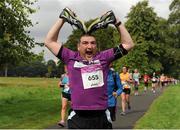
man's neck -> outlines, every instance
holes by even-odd
[[[91,60],[92,62],[93,57],[89,57],[81,55],[82,59],[90,62]]]

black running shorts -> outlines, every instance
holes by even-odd
[[[112,122],[110,117],[110,113],[109,110],[81,110],[71,110],[71,112],[69,112],[68,121],[67,119],[68,125],[68,129],[112,129]],[[109,112],[107,113],[106,111],[107,111]]]
[[[123,89],[123,92],[126,94],[130,94],[131,93],[131,89],[130,88],[127,88]]]
[[[63,92],[62,93],[62,97],[68,99],[66,100],[71,101],[71,94],[70,94]]]

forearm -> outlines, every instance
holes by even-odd
[[[121,83],[121,81],[119,75],[115,75],[117,76],[116,83],[118,87],[117,91],[116,91],[118,96],[122,93],[123,89],[123,87]]]
[[[61,83],[61,81],[58,82],[58,87],[60,87]]]
[[[45,40],[45,44],[49,44],[48,43],[53,41],[56,42],[57,42],[58,37],[60,29],[61,29],[64,23],[63,19],[58,19],[54,25],[52,26],[47,35]]]
[[[58,19],[54,25],[52,26],[47,35],[45,39],[45,46],[52,52],[53,52],[56,56],[61,46],[61,43],[58,43],[58,36],[61,29],[64,23],[63,19],[59,18],[61,19]]]
[[[122,87],[121,88],[120,86],[116,92],[118,96],[122,93],[123,90]]]
[[[134,44],[132,39],[129,33],[123,24],[120,24],[117,28],[118,31],[120,35],[121,39],[122,46],[128,51],[134,47]]]

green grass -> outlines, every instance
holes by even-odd
[[[155,100],[148,111],[141,119],[136,122],[135,129],[173,129],[179,129],[180,127],[180,85],[174,85],[176,86],[171,86],[167,88],[159,98]]]
[[[39,128],[46,128],[57,122],[59,120],[60,108],[60,91],[57,85],[58,81],[58,79],[39,78],[2,78],[1,76],[0,81],[0,129],[19,128],[26,128],[30,129],[34,128],[38,129]]]

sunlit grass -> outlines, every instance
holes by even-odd
[[[180,107],[180,94],[179,96],[180,90],[180,85],[176,85],[174,86],[169,86],[163,93],[151,106],[148,112],[136,123],[135,128],[138,129],[142,129],[140,128],[147,129],[157,129],[155,128],[162,129],[179,129],[180,127],[180,111],[179,113]]]
[[[55,123],[59,120],[60,106],[60,91],[57,85],[58,81],[58,79],[39,78],[0,78],[0,129],[11,128],[45,128]]]

